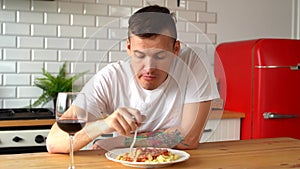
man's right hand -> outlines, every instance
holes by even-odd
[[[140,127],[141,123],[147,118],[143,115],[142,115],[140,111],[136,109],[127,107],[123,107],[117,109],[110,115],[105,119],[104,120],[107,124],[109,126],[108,133],[117,132],[122,135],[130,135],[131,132],[136,130],[139,125]]]

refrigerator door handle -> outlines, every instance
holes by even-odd
[[[264,120],[265,119],[273,119],[288,118],[297,118],[300,116],[293,114],[289,114],[291,115],[286,114],[288,115],[284,114],[279,114],[271,112],[267,112],[263,113]]]
[[[255,66],[255,68],[262,69],[269,69],[284,68],[290,68],[292,70],[300,70],[300,63],[296,64],[298,65],[288,66],[284,66],[276,65],[272,65],[262,66],[264,65]]]
[[[290,69],[293,70],[300,70],[300,63],[297,64],[299,65],[294,66],[290,66]]]

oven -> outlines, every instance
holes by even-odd
[[[19,108],[17,109],[0,109],[0,154],[17,154],[24,153],[43,152],[47,152],[46,145],[46,139],[51,127],[55,120],[55,116],[53,110],[44,108],[32,108],[28,109],[24,108]]]

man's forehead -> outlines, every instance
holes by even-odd
[[[134,48],[151,48],[151,47],[155,48],[159,48],[164,49],[173,47],[174,41],[175,40],[170,38],[170,37],[163,35],[156,35],[154,36],[153,36],[145,38],[146,37],[133,36],[129,39],[131,47]]]
[[[164,49],[156,48],[146,48],[144,49],[138,49],[132,50],[136,53],[145,54],[161,54],[167,53],[171,52]]]

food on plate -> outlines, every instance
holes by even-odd
[[[127,152],[118,156],[116,159],[119,160],[133,162],[139,162],[154,163],[169,162],[177,160],[181,157],[178,156],[180,155],[174,154],[167,149],[159,148],[136,148],[134,152],[133,153],[133,158],[130,154],[130,152]]]

